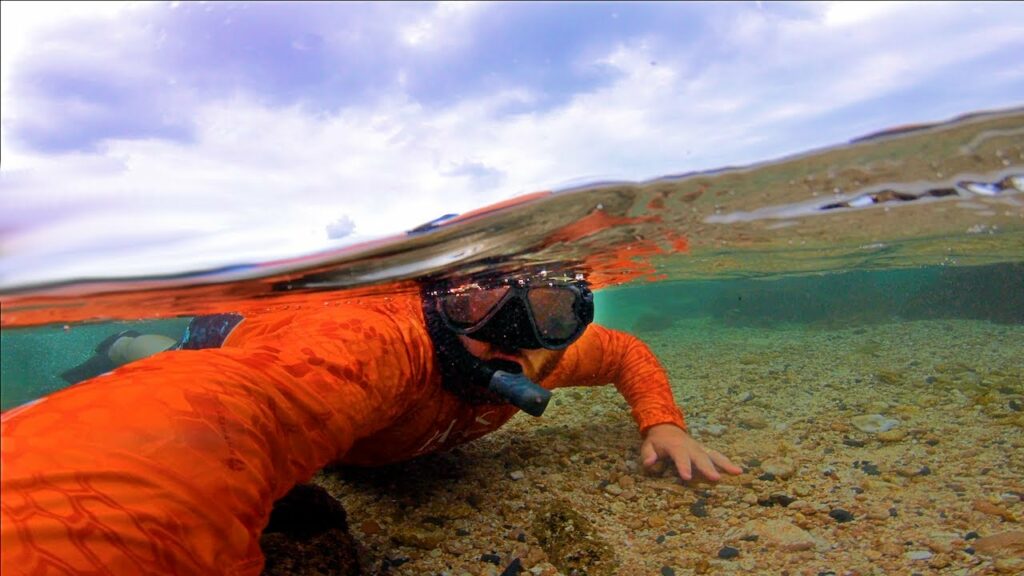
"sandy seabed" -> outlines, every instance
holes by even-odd
[[[678,322],[660,331],[641,335],[664,362],[694,436],[744,467],[745,473],[716,484],[680,481],[669,472],[646,474],[637,464],[640,439],[624,402],[613,387],[560,389],[542,419],[519,415],[501,431],[453,451],[382,469],[325,471],[315,480],[344,502],[353,536],[361,543],[364,569],[370,574],[421,575],[583,574],[664,575],[755,573],[762,574],[1024,574],[1024,327],[955,320],[900,322],[846,328],[797,326],[766,329],[727,326],[698,318]]]

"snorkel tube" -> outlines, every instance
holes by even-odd
[[[492,370],[487,387],[488,390],[530,415],[538,417],[545,411],[552,394],[550,391],[540,386],[522,374],[522,368],[513,362],[498,360],[489,362],[481,362],[483,370]],[[494,364],[508,364],[502,367],[508,369],[494,369]]]
[[[514,362],[502,359],[485,361],[473,356],[459,340],[456,334],[448,329],[436,309],[434,298],[426,289],[423,294],[423,310],[427,326],[441,369],[444,388],[472,404],[510,404],[535,417],[541,416],[546,409],[552,393],[531,380],[522,373],[522,368]]]

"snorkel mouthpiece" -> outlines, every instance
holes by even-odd
[[[508,402],[532,416],[538,417],[542,415],[546,409],[551,396],[551,392],[535,383],[521,373],[512,373],[501,370],[495,370],[488,385],[488,390],[507,400]]]

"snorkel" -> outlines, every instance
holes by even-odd
[[[488,381],[487,390],[532,416],[538,417],[543,414],[552,395],[550,391],[542,387],[522,374],[522,368],[514,362],[502,360],[494,360],[486,362],[477,360],[481,365],[478,369]],[[486,376],[490,372],[489,378]]]

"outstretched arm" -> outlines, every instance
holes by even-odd
[[[1,529],[3,574],[58,572],[77,573],[258,574],[263,563],[258,540],[274,501],[327,463],[345,453],[356,439],[388,424],[387,419],[401,409],[402,384],[415,369],[405,353],[396,354],[388,324],[367,319],[362,325],[370,328],[356,340],[338,329],[326,340],[315,326],[277,327],[288,339],[265,338],[254,347],[170,352],[146,359],[2,414]]]
[[[581,339],[568,349],[553,377],[554,385],[600,385],[613,382],[629,404],[634,418],[644,439],[641,448],[641,461],[645,467],[652,467],[659,459],[672,459],[681,478],[691,480],[694,468],[709,480],[720,480],[719,470],[731,474],[740,474],[741,470],[720,453],[706,448],[687,433],[684,417],[674,400],[666,372],[649,348],[635,336],[596,325],[591,325]]]

